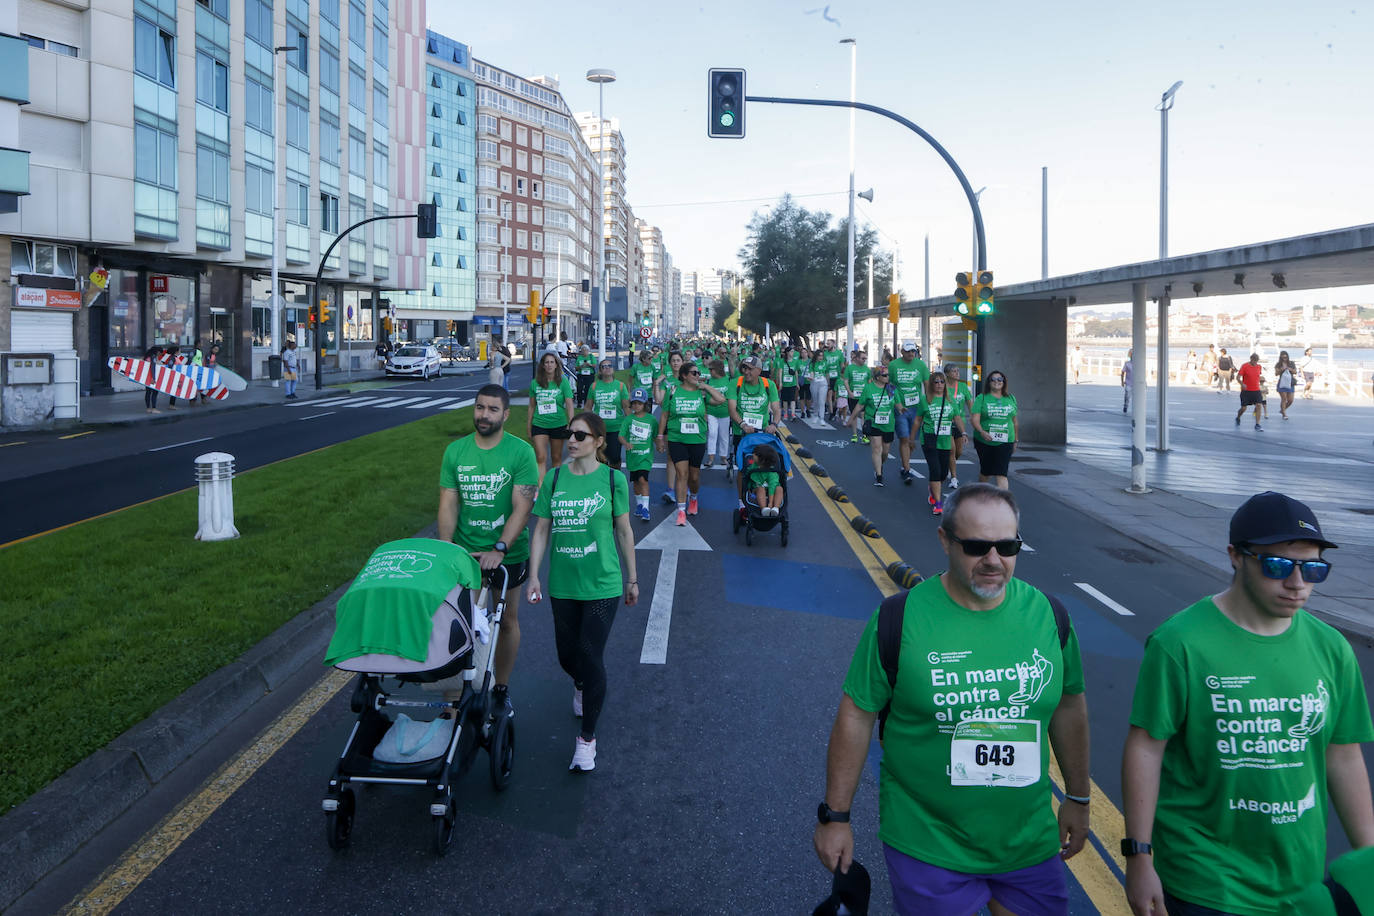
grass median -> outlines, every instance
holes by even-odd
[[[471,408],[437,415],[242,473],[233,484],[238,540],[198,543],[198,493],[192,489],[0,550],[0,619],[6,646],[0,680],[0,813],[8,810],[201,679],[230,662],[292,618],[353,577],[379,543],[410,536],[435,520],[440,457],[449,441],[472,432]],[[525,407],[513,407],[506,430],[524,435]]]

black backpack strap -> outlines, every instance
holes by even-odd
[[[891,687],[895,690],[897,679],[905,608],[909,591],[903,591],[884,599],[879,608],[876,635],[879,659]],[[891,700],[878,712],[879,732],[879,740],[882,740],[887,716],[891,707]]]
[[[1331,896],[1333,905],[1337,916],[1361,916],[1361,910],[1349,891],[1332,877],[1328,876],[1324,884]]]
[[[1069,613],[1062,601],[1056,595],[1045,593],[1051,607],[1055,621],[1061,649],[1066,646],[1071,628]]]

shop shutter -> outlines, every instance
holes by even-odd
[[[73,316],[70,312],[26,310],[15,309],[11,313],[11,341],[10,352],[55,352],[75,349]]]

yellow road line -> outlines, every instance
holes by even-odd
[[[113,910],[190,836],[262,766],[296,734],[322,706],[352,680],[353,674],[335,670],[327,674],[294,705],[277,719],[249,746],[207,780],[198,792],[155,826],[88,890],[68,904],[63,914],[86,913],[106,914]]]
[[[77,438],[93,434],[96,430],[88,430],[86,431],[58,437],[59,439],[64,440]]]
[[[0,444],[0,448],[15,446],[20,445],[27,444],[26,440],[22,441],[19,441]]]
[[[1069,869],[1102,916],[1131,916],[1123,885],[1108,865],[1106,860],[1092,843],[1086,843],[1082,851],[1067,862]],[[1119,855],[1120,840],[1124,837],[1124,821],[1118,811],[1096,783],[1091,782],[1090,830],[1108,850],[1120,869],[1124,872],[1124,861]],[[1057,761],[1051,752],[1050,765],[1050,776],[1055,785],[1064,791],[1064,780]],[[1075,804],[1067,801],[1062,804]]]

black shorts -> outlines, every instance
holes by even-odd
[[[519,561],[517,562],[509,562],[501,564],[508,574],[507,585],[507,589],[516,587],[526,582],[528,578],[528,561]]]
[[[1242,409],[1245,407],[1260,404],[1264,401],[1263,393],[1259,390],[1241,390],[1240,395],[1240,401]]]
[[[642,480],[648,481],[650,474],[650,470],[646,469],[634,469],[629,472],[629,478],[632,483]]]
[[[881,437],[885,443],[890,443],[894,441],[895,437],[895,430],[884,431],[875,429],[871,423],[865,422],[863,429],[864,435],[869,438]]]
[[[567,439],[569,435],[567,424],[556,427],[542,427],[535,425],[531,427],[531,438],[542,436],[546,436],[552,439]]]
[[[829,390],[834,391],[838,388],[838,378],[828,378],[828,384]]]
[[[780,399],[785,402],[798,400],[798,388],[795,386],[787,386],[780,389]]]
[[[604,453],[606,457],[607,463],[611,468],[620,468],[622,461],[622,445],[619,433],[612,431],[608,431],[606,435],[606,443],[604,449]]]
[[[705,456],[706,443],[689,443],[668,441],[668,451],[670,460],[675,463],[686,461],[693,468],[700,468]]]
[[[849,410],[852,411],[856,408],[860,399],[859,398],[850,396],[851,397],[847,397],[848,407]]]
[[[1004,477],[1008,476],[1010,462],[1014,448],[1014,443],[992,443],[975,440],[975,449],[979,458],[980,474],[984,476],[997,476]]]

